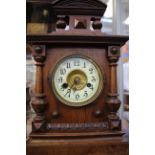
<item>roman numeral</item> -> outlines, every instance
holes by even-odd
[[[58,79],[58,83],[62,83],[63,79],[64,78],[60,77]]]
[[[66,69],[60,69],[60,74],[63,75],[66,73]]]
[[[80,66],[80,61],[78,60],[74,60],[74,66]]]
[[[67,67],[68,69],[72,67],[71,66],[70,63],[67,63]]]
[[[86,63],[84,61],[84,65],[83,68],[86,68]]]

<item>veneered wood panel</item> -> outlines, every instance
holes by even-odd
[[[107,94],[108,88],[108,83],[109,75],[108,64],[106,56],[106,52],[104,49],[96,48],[90,48],[70,47],[62,47],[64,48],[59,47],[55,47],[53,48],[49,46],[47,49],[47,58],[45,63],[44,72],[44,87],[49,103],[49,107],[46,113],[47,118],[48,116],[48,121],[54,123],[77,123],[94,122],[98,122],[103,121],[103,115],[100,115],[100,117],[96,117],[94,114],[97,110],[104,111],[105,101],[105,95]],[[105,82],[104,83],[104,88],[101,94],[97,100],[90,104],[86,106],[82,107],[70,107],[63,104],[58,101],[55,97],[49,85],[49,83],[48,79],[50,70],[53,70],[57,62],[66,56],[72,55],[73,54],[78,54],[83,55],[89,57],[95,61],[99,66],[103,74]],[[52,112],[57,111],[61,114],[58,118],[52,118]]]

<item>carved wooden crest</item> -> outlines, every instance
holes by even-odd
[[[99,0],[54,0],[52,3],[53,7],[56,11],[57,13],[58,11],[60,15],[60,12],[64,12],[64,9],[66,14],[70,14],[71,16],[71,14],[75,15],[76,14],[81,15],[79,14],[84,15],[93,15],[102,16],[104,13],[106,9],[107,5]],[[79,11],[80,9],[80,13]]]
[[[99,0],[55,0],[51,3],[53,3],[53,5],[63,7],[61,6],[66,7],[77,7],[75,8],[80,7],[95,8],[105,8],[106,6],[104,3]]]

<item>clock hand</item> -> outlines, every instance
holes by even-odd
[[[64,96],[64,97],[69,93],[70,93],[73,86],[74,86],[74,82],[71,87],[67,90],[67,92]]]
[[[71,89],[68,89],[67,93],[64,95],[64,97],[69,93],[71,92]]]
[[[69,93],[70,93],[72,88],[74,87],[72,86],[79,84],[80,83],[80,79],[78,78],[77,77],[74,81],[74,82],[70,88],[69,88],[67,92],[64,96],[65,96]],[[75,88],[74,89],[73,88],[74,94],[77,89]]]

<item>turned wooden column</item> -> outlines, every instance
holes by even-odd
[[[109,74],[110,79],[109,84],[109,90],[106,102],[109,110],[108,118],[109,126],[110,130],[114,130],[119,131],[121,130],[121,122],[118,116],[117,117],[117,112],[120,106],[120,102],[121,103],[118,97],[117,88],[117,63],[119,59],[120,55],[120,47],[116,46],[110,46],[108,49],[108,53],[109,69],[110,69],[109,72],[110,76]]]
[[[35,84],[35,96],[31,101],[32,106],[36,114],[36,115],[32,123],[32,131],[44,131],[46,127],[46,121],[44,115],[46,109],[47,103],[47,102],[43,87],[43,70],[45,58],[46,58],[45,47],[44,45],[34,45],[32,48],[32,54],[36,63],[35,62],[36,67]]]

